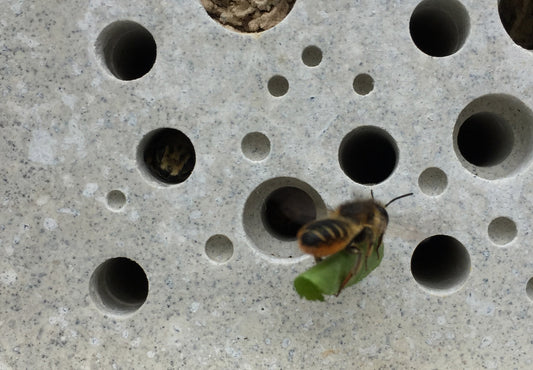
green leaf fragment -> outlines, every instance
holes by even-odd
[[[325,259],[307,270],[295,278],[294,282],[294,286],[297,292],[300,296],[309,300],[317,300],[324,301],[324,295],[335,295],[339,290],[342,283],[358,260],[360,258],[365,258],[363,254],[358,254],[345,250],[343,250]],[[379,247],[379,257],[376,251],[369,256],[366,262],[363,259],[360,271],[351,278],[346,287],[353,285],[360,281],[379,265],[383,257],[383,243]]]

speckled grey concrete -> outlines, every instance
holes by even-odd
[[[3,0],[0,9],[1,140],[0,277],[0,368],[300,368],[531,368],[533,360],[533,307],[526,287],[533,274],[531,227],[533,184],[530,110],[533,106],[532,53],[516,45],[502,27],[496,2],[462,0],[470,22],[464,43],[449,57],[431,57],[415,47],[408,26],[417,1],[336,1],[298,0],[286,20],[260,35],[243,35],[223,28],[208,16],[199,1],[92,1],[48,2]],[[314,262],[299,252],[295,241],[279,241],[263,229],[256,216],[268,192],[280,186],[296,186],[311,194],[322,215],[326,208],[355,197],[369,197],[371,187],[353,182],[339,166],[339,144],[350,131],[365,124],[383,129],[394,139],[399,161],[390,177],[372,187],[376,198],[385,201],[412,190],[415,194],[390,207],[384,261],[366,280],[323,302],[302,301],[291,286],[294,278]],[[95,44],[102,29],[118,20],[131,20],[147,28],[157,43],[157,59],[152,69],[141,78],[124,82],[106,70]],[[193,142],[197,161],[190,178],[177,186],[162,186],[146,179],[139,167],[137,148],[145,134],[162,126],[179,129]],[[456,125],[477,109],[494,111],[510,121],[515,140],[509,158],[494,168],[472,166],[457,154]],[[150,282],[147,298],[138,310],[124,314],[104,310],[92,296],[91,276],[104,261],[124,256],[140,264]],[[417,244],[438,233],[451,236],[464,246],[457,255],[458,278],[449,283],[414,279],[410,261]],[[290,86],[286,95],[274,98],[267,89],[268,80],[275,75],[285,76]],[[351,82],[362,72],[374,78],[374,88],[368,95],[356,95]],[[313,44],[324,54],[319,66],[309,67],[301,61],[302,50]],[[507,217],[493,227],[489,238],[489,223],[500,217]],[[259,133],[241,142],[248,133]],[[516,226],[516,237],[507,225]]]

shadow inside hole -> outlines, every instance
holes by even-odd
[[[304,191],[298,188],[289,186],[276,189],[271,194],[266,197],[261,211],[263,224],[268,232],[275,237],[282,240],[295,240],[298,230],[305,224],[315,219],[317,215],[315,205],[313,199]]]
[[[422,286],[429,290],[444,291],[457,290],[469,275],[470,269],[470,257],[465,247],[456,239],[446,235],[435,235],[424,240],[418,245],[412,255],[411,262],[411,272],[416,281]]]
[[[514,144],[514,137],[512,129],[508,123],[502,118],[495,114],[486,112],[481,112],[473,115],[466,120],[461,126],[458,133],[457,140],[458,149],[464,158],[473,165],[484,167],[497,165],[505,160],[511,152]]]
[[[498,10],[502,24],[507,32],[515,43],[528,50],[533,50],[533,1],[529,0],[499,0]]]
[[[342,170],[355,182],[366,185],[378,184],[387,179],[393,172],[397,163],[397,150],[393,139],[383,130],[371,127],[365,127],[354,130],[343,139],[339,151],[339,159]]]

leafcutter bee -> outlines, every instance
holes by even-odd
[[[375,252],[379,259],[379,248],[382,243],[383,236],[388,224],[388,215],[385,208],[393,202],[399,199],[414,194],[409,193],[395,198],[383,205],[376,201],[372,193],[372,199],[348,202],[341,205],[326,218],[313,221],[305,225],[298,231],[297,236],[300,249],[314,256],[317,263],[324,257],[334,254],[342,250],[346,250],[352,253],[360,255],[348,274],[342,282],[337,293],[337,297],[353,276],[358,274],[365,263],[365,269],[368,258]]]
[[[151,173],[164,182],[173,183],[179,183],[184,181],[191,173],[195,163],[195,157],[194,150],[190,142],[186,142],[175,135],[169,134],[164,136],[158,137],[145,153],[145,161]]]

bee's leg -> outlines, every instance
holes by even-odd
[[[367,260],[369,256],[372,252],[372,246],[373,234],[372,230],[368,227],[364,227],[359,234],[356,235],[350,242],[347,247],[348,250],[353,251],[357,250],[357,252],[362,254],[365,258],[365,269],[367,269]]]
[[[384,234],[381,234],[376,245],[376,250],[378,259],[378,261],[380,257],[379,250],[379,249],[382,243],[383,235]]]
[[[360,270],[362,266],[363,254],[359,251],[354,252],[358,254],[357,261],[344,279],[340,286],[336,296],[338,296],[344,288],[354,275],[356,275]]]

